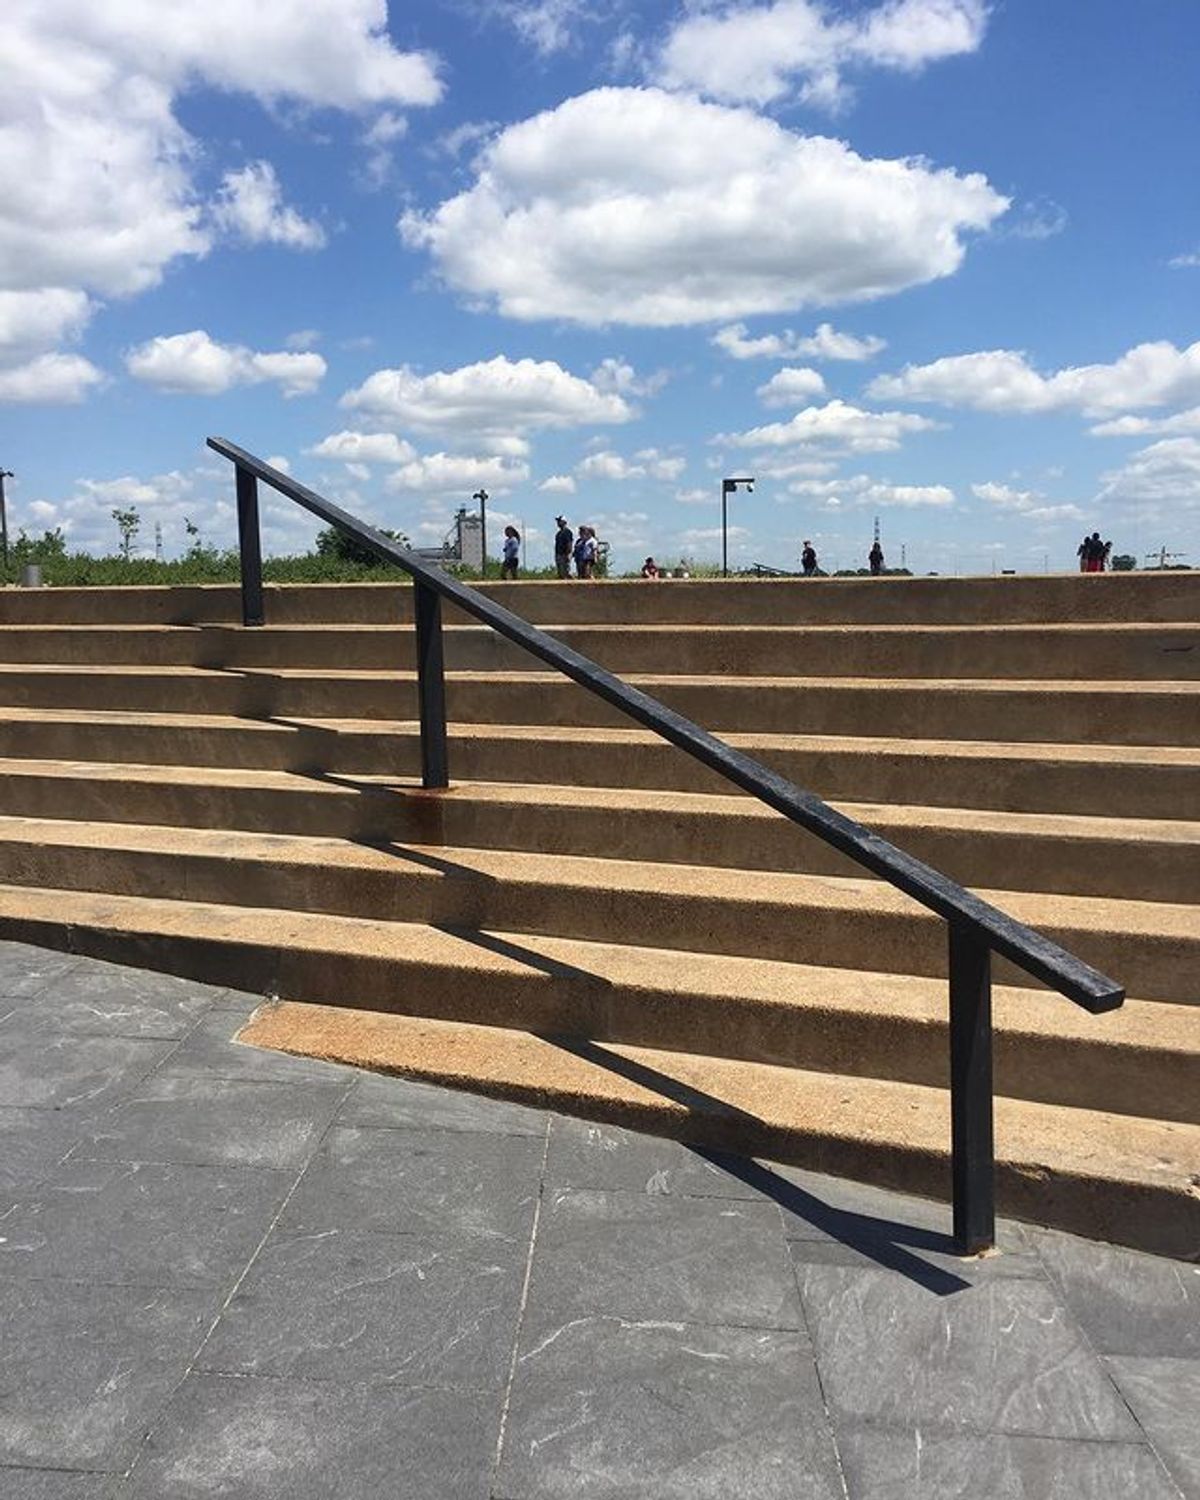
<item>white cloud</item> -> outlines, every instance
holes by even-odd
[[[872,398],[914,400],[987,411],[1025,413],[1075,411],[1094,416],[1143,407],[1175,404],[1200,397],[1200,340],[1183,350],[1164,340],[1133,347],[1113,363],[1068,367],[1045,377],[1033,368],[1022,351],[996,350],[943,358],[923,366],[908,365],[898,376],[878,376],[867,389]]]
[[[1072,503],[1047,504],[1043,496],[1034,491],[1022,491],[1001,483],[987,482],[972,484],[971,489],[974,496],[1001,511],[1016,514],[1035,522],[1054,522],[1064,520],[1083,520],[1086,514],[1080,507]]]
[[[1167,436],[1181,434],[1200,433],[1200,406],[1196,406],[1163,418],[1150,418],[1127,415],[1096,424],[1090,428],[1091,434],[1099,436],[1135,437],[1146,436]]]
[[[213,210],[214,220],[220,229],[247,244],[277,244],[291,249],[314,250],[322,248],[327,242],[325,231],[318,223],[304,218],[297,210],[284,204],[281,188],[274,168],[268,161],[260,160],[249,163],[239,171],[225,173]]]
[[[529,467],[525,462],[498,456],[471,456],[436,452],[418,457],[396,469],[385,481],[386,488],[392,492],[407,491],[446,494],[462,491],[467,493],[482,486],[500,493],[529,479]]]
[[[576,28],[585,21],[598,19],[598,0],[493,0],[493,8],[514,27],[521,39],[543,57],[565,50],[573,42]]]
[[[0,368],[0,402],[39,404],[74,404],[83,400],[88,391],[104,380],[103,373],[79,354],[47,353],[22,364]]]
[[[539,491],[549,493],[574,494],[576,490],[575,479],[569,475],[558,474],[550,476],[538,486]]]
[[[867,411],[834,399],[823,406],[805,408],[785,423],[772,423],[727,436],[722,440],[738,447],[783,447],[814,442],[831,442],[855,451],[886,451],[899,447],[904,435],[932,430],[937,424],[919,415],[895,411],[883,412]]]
[[[1099,497],[1100,502],[1134,504],[1149,518],[1171,515],[1180,511],[1200,511],[1200,440],[1189,436],[1159,440],[1135,454],[1121,467],[1103,475]]]
[[[320,342],[321,335],[318,329],[302,329],[289,334],[284,340],[285,349],[302,352],[310,350]]]
[[[600,391],[631,397],[653,397],[670,381],[670,371],[660,370],[648,376],[639,376],[633,366],[621,358],[607,357],[591,373],[591,382]]]
[[[565,370],[554,361],[517,360],[498,356],[491,360],[422,376],[407,366],[376,371],[359,387],[346,393],[339,404],[378,424],[403,425],[426,431],[456,431],[467,435],[626,422],[636,413],[620,394],[599,391],[594,384]]]
[[[772,376],[770,380],[758,387],[756,393],[765,405],[772,407],[786,406],[823,395],[825,391],[825,381],[817,371],[804,367],[785,367]]]
[[[236,386],[277,382],[286,397],[312,394],[326,373],[325,359],[314,353],[288,352],[255,352],[241,346],[219,344],[201,329],[181,334],[157,337],[128,352],[125,365],[133,377],[166,392],[176,394],[219,395]]]
[[[1069,217],[1066,209],[1052,199],[1041,197],[1018,205],[1007,228],[1007,234],[1015,238],[1038,241],[1054,237],[1066,229]]]
[[[1200,267],[1200,250],[1179,254],[1168,261],[1169,267],[1179,269]]]
[[[780,359],[805,358],[830,361],[867,361],[886,348],[886,340],[875,336],[858,336],[838,331],[828,323],[821,323],[813,335],[802,338],[789,328],[779,333],[750,338],[745,323],[736,323],[719,329],[710,342],[735,359],[769,358]]]
[[[6,68],[0,129],[0,291],[127,296],[158,284],[166,266],[179,257],[203,255],[210,248],[211,228],[192,176],[201,151],[175,115],[176,98],[185,90],[202,84],[261,100],[356,110],[371,106],[433,104],[442,89],[430,58],[397,50],[388,39],[386,0],[257,0],[208,0],[203,6],[126,0],[7,0],[0,25]]]
[[[680,457],[662,455],[655,449],[647,449],[638,453],[632,462],[615,452],[605,451],[590,454],[576,466],[576,475],[585,480],[625,481],[646,478],[669,482],[677,481],[686,468],[686,460]]]
[[[0,362],[17,361],[45,351],[64,340],[78,338],[94,310],[88,296],[78,289],[48,287],[35,290],[0,290]]]
[[[77,339],[94,311],[87,294],[74,288],[46,288],[31,290],[0,290],[0,402],[58,404],[72,404],[83,400],[88,391],[105,380],[102,372],[82,356],[52,351],[54,344]]]
[[[716,501],[716,493],[709,489],[697,487],[675,491],[674,498],[677,503],[685,505],[699,505],[703,504],[714,505]]]
[[[343,430],[328,436],[307,451],[316,456],[337,459],[350,463],[365,464],[376,463],[399,464],[408,462],[416,457],[416,451],[410,444],[393,433],[365,433],[348,430]]]
[[[392,111],[384,110],[363,133],[362,142],[367,152],[364,177],[368,186],[377,189],[383,186],[392,172],[394,162],[393,151],[396,144],[407,135],[408,124],[406,118]]]
[[[474,185],[427,214],[406,212],[399,224],[406,243],[430,250],[446,283],[514,319],[559,319],[591,326],[613,322],[662,327],[874,298],[955,273],[965,253],[962,234],[987,228],[1008,206],[981,175],[934,169],[919,160],[866,160],[840,141],[794,134],[768,118],[650,89],[606,89],[590,92],[505,130],[478,155]]]
[[[847,508],[948,508],[956,502],[953,490],[943,485],[899,485],[861,475],[825,480],[814,479],[798,480],[788,486],[789,493],[795,496],[820,501],[824,508],[832,510]]]
[[[846,20],[831,18],[820,0],[776,0],[766,5],[738,3],[686,15],[671,32],[658,59],[657,76],[666,86],[699,92],[726,102],[747,101],[761,106],[796,91],[803,102],[836,110],[848,101],[843,72],[872,66],[914,73],[933,61],[976,51],[982,42],[988,11],[982,0],[889,0]]]

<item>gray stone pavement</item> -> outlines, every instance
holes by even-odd
[[[1006,1224],[999,1255],[965,1264],[949,1253],[945,1208],[786,1168],[708,1157],[671,1143],[426,1086],[251,1049],[230,1040],[255,1002],[245,995],[11,944],[0,944],[0,1496],[5,1500],[319,1500],[627,1500],[885,1500],[1104,1500],[1200,1498],[1200,1268]]]

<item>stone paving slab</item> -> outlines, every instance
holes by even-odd
[[[953,1255],[946,1207],[784,1167],[727,1158],[602,1125],[248,1047],[233,1040],[255,998],[91,960],[0,942],[0,1497],[4,1500],[475,1500],[1199,1500],[1200,1267],[1002,1223],[997,1254],[968,1262]]]

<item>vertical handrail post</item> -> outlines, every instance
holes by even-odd
[[[435,590],[414,579],[414,606],[416,636],[422,779],[425,789],[443,789],[449,786],[441,598]]]
[[[993,1092],[990,953],[987,943],[973,930],[953,921],[949,923],[949,979],[953,1233],[958,1254],[973,1254],[992,1247],[995,1238]]]
[[[243,626],[264,626],[265,620],[263,593],[260,526],[256,475],[239,465],[236,469],[236,488],[241,578]]]

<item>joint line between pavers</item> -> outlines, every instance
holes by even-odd
[[[547,1112],[543,1144],[543,1152],[526,1264],[513,1339],[511,1358],[502,1400],[495,1451],[488,1495],[495,1498],[517,1363],[521,1337],[531,1281],[533,1260],[539,1230],[542,1205],[545,1191],[550,1137],[553,1124],[553,1113]]]
[[[126,1480],[130,1478],[147,1446],[157,1420],[167,1410],[185,1381],[192,1374],[221,1318],[227,1310],[289,1205],[314,1160],[319,1153],[342,1108],[358,1081],[357,1072],[347,1083],[328,1122],[264,1232],[220,1306],[190,1359],[180,1379],[173,1387],[158,1409],[156,1415],[148,1424],[133,1459],[123,1475]]]

